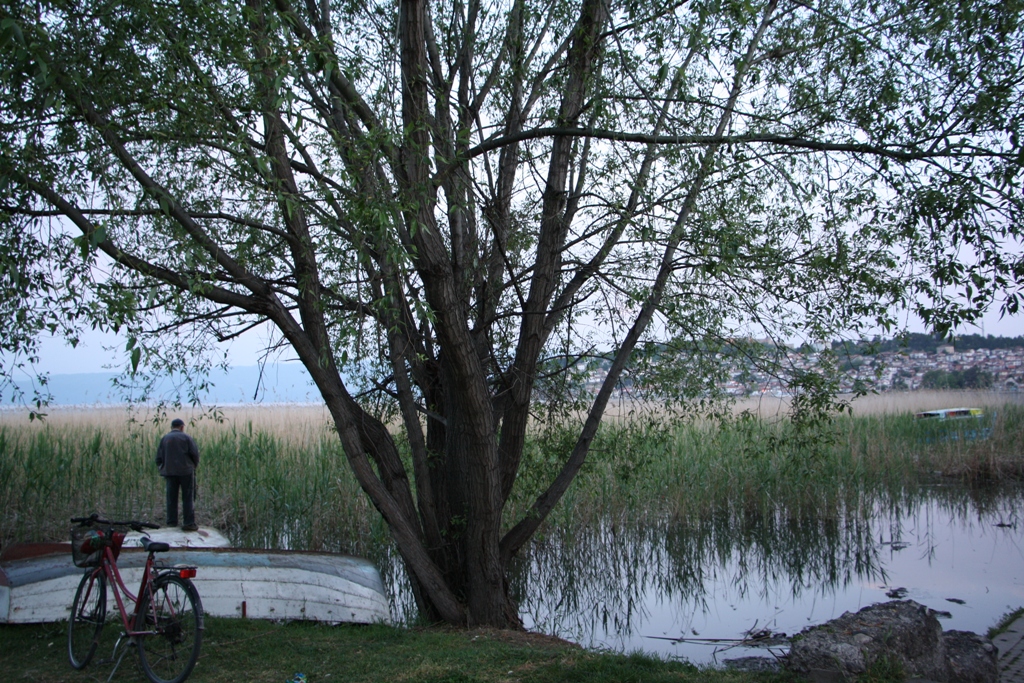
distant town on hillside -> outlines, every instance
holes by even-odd
[[[911,334],[908,338],[855,344],[835,343],[832,348],[838,355],[844,375],[841,385],[842,391],[852,391],[859,382],[876,391],[931,389],[986,389],[1000,391],[1018,391],[1024,384],[1024,337],[1002,337],[966,335],[947,342],[922,334]],[[789,354],[789,360],[796,366],[806,370],[816,362],[816,353],[810,352]]]
[[[1024,336],[1008,337],[965,335],[951,341],[938,339],[924,334],[911,334],[903,338],[853,342],[833,342],[830,348],[806,345],[790,349],[767,370],[744,354],[724,352],[717,354],[727,368],[719,389],[731,396],[747,396],[760,394],[789,395],[788,381],[798,373],[818,371],[825,354],[840,371],[839,392],[848,393],[863,390],[882,392],[927,389],[983,389],[995,391],[1018,392],[1024,385]],[[608,373],[609,362],[601,362],[591,371],[587,384],[595,392]],[[623,394],[633,393],[628,378],[622,385]],[[771,344],[762,342],[767,349]]]

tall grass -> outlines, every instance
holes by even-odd
[[[840,415],[833,422],[801,430],[785,419],[751,417],[747,413],[719,423],[689,421],[666,428],[661,423],[604,426],[594,444],[587,463],[549,523],[570,526],[610,515],[639,522],[670,517],[692,517],[711,513],[724,508],[766,510],[784,508],[798,516],[802,508],[822,509],[864,504],[859,499],[867,494],[897,499],[909,489],[945,481],[976,483],[1024,479],[1024,406],[1010,404],[989,411],[993,428],[990,438],[967,440],[962,429],[936,430],[935,426],[915,420],[912,413],[871,413],[865,416]],[[524,513],[528,504],[557,471],[573,444],[573,430],[566,428],[538,435],[524,457],[524,474],[517,483],[509,511],[510,519]]]
[[[602,428],[585,467],[548,522],[569,527],[608,517],[638,522],[712,514],[725,509],[785,509],[798,516],[802,507],[852,506],[866,492],[895,496],[944,476],[970,482],[1024,476],[1024,406],[1008,405],[999,408],[992,436],[984,440],[927,440],[910,413],[843,416],[811,433],[796,431],[788,421],[741,415],[721,423],[687,422],[672,425],[611,423]],[[354,479],[323,412],[281,409],[226,414],[223,422],[204,420],[188,427],[203,453],[198,478],[197,518],[200,523],[224,529],[238,546],[340,551],[373,556],[390,552],[386,527]],[[164,430],[152,424],[127,421],[124,413],[98,412],[90,417],[81,413],[54,416],[42,425],[3,419],[0,432],[0,543],[65,539],[69,517],[94,512],[111,517],[163,521],[164,489],[154,463],[155,448]],[[532,435],[506,514],[508,524],[517,520],[560,468],[572,447],[575,434],[569,425]]]
[[[206,421],[188,429],[200,446],[201,460],[197,475],[197,521],[224,529],[236,544],[245,547],[285,547],[365,554],[387,534],[350,472],[338,444],[322,421],[292,422],[276,432],[264,430],[250,419],[219,423]],[[149,423],[116,422],[109,414],[96,421],[58,420],[42,425],[0,424],[0,502],[5,512],[0,521],[0,544],[22,541],[61,540],[66,536],[70,517],[95,512],[110,518],[130,518],[162,522],[164,518],[164,484],[154,463],[155,451],[163,430]]]

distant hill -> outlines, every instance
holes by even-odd
[[[927,334],[911,333],[906,338],[886,339],[877,339],[871,342],[833,342],[833,348],[840,349],[851,355],[862,355],[867,353],[896,352],[902,351],[935,353],[939,346],[952,345],[958,351],[985,349],[1002,349],[1024,347],[1024,336],[1008,337],[986,336],[975,334],[955,336],[952,341],[937,338]]]
[[[266,403],[321,403],[321,398],[305,369],[299,363],[281,363],[264,366],[262,374],[259,366],[242,366],[213,372],[209,378],[210,390],[202,396],[203,403],[209,405],[224,405]],[[121,392],[113,387],[114,373],[51,374],[48,388],[53,397],[50,405],[95,405],[124,403]],[[877,339],[871,342],[834,342],[832,347],[844,354],[855,355],[903,351],[935,353],[938,347],[950,344],[948,340],[937,339],[929,335],[913,333],[904,338],[890,339]],[[965,335],[954,338],[953,346],[959,351],[1024,347],[1024,336],[1010,337]],[[9,389],[0,395],[0,407],[13,406],[12,393]],[[173,382],[169,380],[158,392],[164,399],[173,396]],[[28,382],[19,384],[27,398],[32,396],[32,386]]]
[[[217,370],[209,376],[211,390],[201,398],[204,403],[214,405],[257,403],[304,403],[321,401],[319,393],[312,384],[310,376],[299,363],[269,365],[264,368],[261,381],[259,366],[233,367],[226,372]],[[113,386],[114,373],[78,373],[74,374],[56,374],[49,377],[48,391],[54,396],[51,405],[89,405],[122,403],[123,399],[120,391]],[[12,406],[12,397],[9,389],[0,398],[0,406]],[[165,387],[161,387],[158,393],[169,398],[173,389],[172,381],[168,380]],[[20,383],[20,387],[30,398],[32,386],[28,383]]]

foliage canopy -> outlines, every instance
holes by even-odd
[[[451,622],[516,624],[503,575],[507,562],[534,532],[577,474],[614,390],[629,372],[661,400],[702,396],[712,390],[722,346],[756,353],[748,337],[826,341],[837,331],[899,327],[898,311],[911,308],[940,333],[973,319],[994,302],[1012,315],[1021,301],[1022,34],[1020,2],[758,1],[461,0],[443,3],[250,0],[240,4],[199,0],[6,0],[0,4],[0,327],[8,370],[33,356],[40,333],[74,336],[88,324],[127,335],[127,367],[185,368],[201,377],[214,343],[267,323],[309,371],[330,410],[350,466],[394,533],[424,612]],[[561,470],[524,519],[502,520],[503,505],[516,481],[529,420],[581,416],[576,437],[561,454]],[[835,383],[807,373],[797,376],[798,408],[824,406]],[[612,359],[596,386],[586,386],[588,362],[599,348]],[[399,417],[412,455],[408,471],[387,423]]]

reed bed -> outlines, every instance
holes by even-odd
[[[224,529],[235,543],[244,547],[298,548],[367,554],[388,535],[352,476],[338,444],[317,411],[284,409],[281,415],[272,410],[239,412],[228,418],[199,420],[187,428],[200,446],[201,460],[197,476],[197,521]],[[71,516],[96,512],[110,518],[130,518],[162,522],[164,518],[163,481],[158,475],[154,460],[156,445],[166,429],[150,421],[139,421],[123,411],[101,410],[52,414],[45,423],[0,423],[0,504],[6,512],[0,521],[0,543],[64,539]]]
[[[572,527],[612,515],[624,521],[650,523],[666,518],[698,517],[728,509],[773,514],[780,509],[797,518],[804,511],[836,510],[865,506],[865,496],[895,500],[922,486],[954,482],[972,485],[1024,481],[1024,406],[1017,403],[994,404],[965,401],[966,405],[988,405],[985,423],[992,431],[987,438],[969,439],[978,426],[968,422],[937,431],[936,424],[915,420],[912,412],[863,411],[837,416],[833,421],[801,430],[782,417],[757,417],[745,412],[715,423],[700,420],[678,423],[669,428],[656,422],[605,426],[593,445],[586,465],[548,524]],[[552,430],[533,442],[524,459],[527,464],[510,501],[509,518],[517,518],[557,470],[572,446],[572,429]]]
[[[867,492],[898,497],[903,491],[942,479],[978,483],[1024,477],[1024,406],[1008,403],[997,407],[992,435],[984,440],[931,439],[909,412],[857,411],[803,433],[783,419],[744,413],[717,423],[706,421],[629,423],[612,421],[602,429],[583,470],[547,523],[568,528],[602,518],[638,522],[716,514],[723,510],[787,510],[796,517],[803,508],[847,507]],[[383,559],[393,555],[387,529],[353,478],[322,408],[282,406],[224,411],[214,419],[197,419],[186,428],[199,442],[202,458],[198,481],[197,516],[199,523],[224,529],[236,545],[348,552]],[[163,485],[152,460],[166,421],[106,410],[54,411],[42,425],[4,415],[0,422],[0,543],[65,539],[69,517],[94,512],[110,517],[163,521]],[[574,431],[568,426],[533,434],[506,514],[512,524],[553,477],[573,446]],[[919,400],[914,409],[930,407]],[[983,404],[965,397],[964,404]]]

